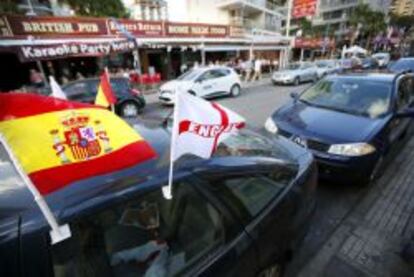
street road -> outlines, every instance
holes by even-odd
[[[319,184],[318,193],[318,203],[316,212],[310,229],[299,251],[294,254],[294,258],[288,268],[287,276],[295,276],[317,251],[329,238],[339,225],[352,210],[367,191],[368,187],[361,187],[351,184],[347,186],[329,183],[330,184]],[[243,94],[236,98],[226,97],[214,100],[221,104],[237,112],[246,118],[249,127],[257,130],[261,130],[267,117],[276,109],[288,101],[290,92],[299,92],[305,89],[309,85],[305,84],[297,87],[289,86],[274,86],[269,83],[253,88],[245,89]],[[153,117],[168,116],[172,109],[159,104],[157,99],[158,95],[154,94],[147,96],[148,105],[143,117]]]

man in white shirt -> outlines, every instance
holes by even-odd
[[[252,81],[256,79],[259,80],[260,80],[262,76],[261,75],[262,63],[261,59],[256,59],[254,62],[254,74],[252,78]]]

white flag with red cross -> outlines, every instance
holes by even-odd
[[[185,92],[176,94],[173,122],[171,149],[170,174],[168,187],[163,187],[164,198],[171,199],[172,196],[171,191],[173,166],[173,162],[177,160],[182,156],[186,154],[192,154],[200,157],[206,159],[210,158],[220,143],[221,142],[245,126],[245,119],[234,112],[216,103],[207,101],[201,98],[197,97]]]

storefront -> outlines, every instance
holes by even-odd
[[[279,59],[281,51],[289,49],[290,39],[284,37],[264,36],[257,39],[243,35],[240,31],[225,25],[217,25],[152,21],[118,20],[103,18],[35,17],[0,15],[0,55],[6,60],[0,66],[0,72],[9,72],[11,67],[17,76],[8,84],[1,84],[0,89],[15,89],[28,82],[28,70],[36,67],[47,75],[53,75],[59,80],[65,78],[74,79],[78,74],[84,77],[95,76],[106,66],[113,68],[131,69],[139,63],[138,72],[150,74],[156,72],[161,74],[163,79],[169,79],[178,76],[181,72],[183,65],[188,67],[197,64],[206,64],[217,61],[222,62],[237,58],[248,59],[253,55],[268,59]]]
[[[296,38],[294,42],[294,47],[292,55],[293,55],[293,60],[297,60],[301,61],[306,60],[311,60],[323,58],[327,59],[331,58],[335,50],[335,40],[331,38]]]

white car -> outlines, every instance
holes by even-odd
[[[375,53],[377,54],[373,54],[372,57],[373,58],[376,60],[377,60],[379,68],[380,67],[387,67],[389,63],[391,58],[389,53]]]
[[[317,68],[317,72],[318,76],[319,79],[324,77],[327,75],[332,74],[338,72],[340,68],[339,63],[338,61],[334,60],[318,60],[320,61],[316,61],[315,64]]]
[[[317,68],[314,64],[307,62],[299,62],[295,63],[289,64],[287,68],[283,70],[273,73],[272,78],[272,82],[274,85],[279,84],[292,84],[296,86],[303,82],[310,81],[316,81],[318,78]]]
[[[160,101],[165,104],[174,104],[174,97],[175,93],[184,92],[184,91],[203,98],[210,98],[223,95],[230,95],[234,97],[238,96],[241,92],[241,82],[239,76],[234,70],[228,67],[201,67],[199,68],[192,69],[182,75],[175,80],[166,83],[160,87],[159,96]]]

